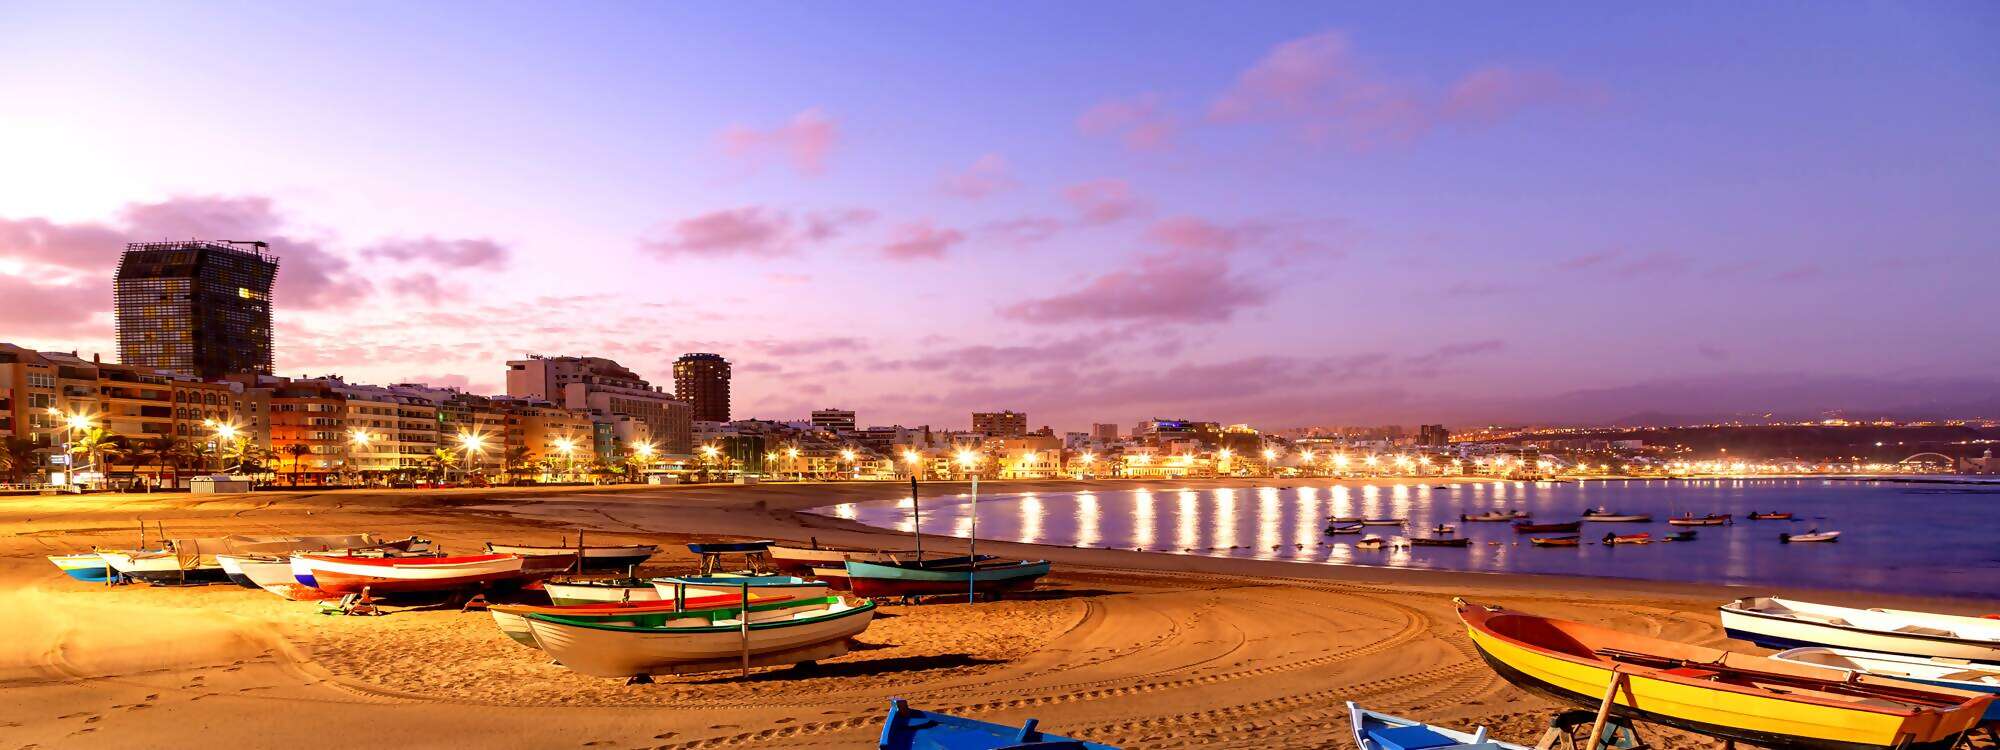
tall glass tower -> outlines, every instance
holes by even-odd
[[[273,368],[271,294],[279,262],[263,242],[182,242],[128,243],[115,276],[115,314],[121,363],[210,378],[236,373],[271,373]]]

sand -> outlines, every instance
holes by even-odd
[[[1502,739],[1532,744],[1557,706],[1508,686],[1477,659],[1451,610],[1455,595],[1697,643],[1726,645],[1713,606],[1749,592],[1712,586],[1382,569],[981,542],[981,552],[1052,559],[1058,571],[1035,592],[1002,602],[886,606],[851,654],[810,668],[668,677],[641,687],[574,674],[500,635],[486,614],[439,606],[404,608],[373,618],[319,616],[313,606],[231,586],[107,588],[64,579],[40,556],[136,543],[138,520],[164,523],[169,534],[376,532],[385,535],[425,534],[452,551],[475,551],[484,541],[552,542],[585,528],[592,542],[655,542],[671,546],[645,572],[686,572],[694,560],[680,545],[694,539],[765,538],[902,548],[908,539],[798,511],[837,502],[892,497],[902,489],[891,484],[833,483],[714,487],[262,493],[243,496],[164,495],[0,498],[0,747],[331,747],[380,742],[400,747],[557,748],[870,747],[890,698],[1003,723],[1038,717],[1048,730],[1127,747],[1347,747],[1343,701],[1462,727],[1485,723]],[[1952,611],[1991,610],[1993,602],[1870,598],[1866,600]],[[1647,729],[1646,738],[1662,748],[1713,744],[1668,731]],[[1859,601],[1839,592],[1795,592],[1830,601]],[[1072,490],[1076,482],[1038,482],[1043,491]],[[930,549],[963,548],[956,541],[928,538]],[[927,493],[957,493],[964,487],[939,483]],[[1163,488],[1232,484],[1175,481]],[[1024,487],[988,482],[999,493]]]

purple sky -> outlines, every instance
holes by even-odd
[[[278,298],[279,371],[499,387],[504,360],[528,352],[610,355],[661,381],[681,351],[719,351],[737,364],[737,415],[791,418],[823,405],[859,409],[862,423],[965,425],[969,410],[1015,408],[1059,429],[1159,415],[1291,425],[1519,419],[1610,419],[1626,414],[1901,408],[2000,402],[2000,245],[2000,6],[1989,2],[1704,4],[1646,9],[1600,4],[1406,3],[1345,7],[1150,2],[707,6],[603,3],[578,11],[518,4],[0,4],[0,255],[0,341],[112,353],[108,283],[124,240],[268,238],[284,259]]]

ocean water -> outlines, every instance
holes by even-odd
[[[977,503],[978,538],[1032,543],[1296,561],[1454,570],[1579,575],[1729,584],[1776,584],[1838,589],[2000,598],[2000,486],[1921,484],[1801,479],[1607,481],[1572,483],[1440,480],[1434,485],[1331,486],[1304,480],[1278,480],[1263,488],[1148,490],[1108,483],[1092,492],[982,494]],[[1536,548],[1506,523],[1465,523],[1458,516],[1502,509],[1528,510],[1537,522],[1567,522],[1593,507],[1655,516],[1652,523],[1584,523],[1579,548]],[[1391,539],[1424,533],[1438,523],[1453,524],[1471,547],[1357,550],[1352,535],[1322,535],[1330,517],[1408,517],[1407,527],[1369,526],[1365,532]],[[1696,528],[1696,541],[1606,547],[1597,541],[1607,532],[1667,534],[1676,531],[1665,519],[1687,514],[1734,513],[1734,525]],[[925,499],[921,523],[926,534],[967,537],[974,526],[970,496]],[[817,512],[908,532],[912,525],[910,501],[906,499],[832,505]],[[1843,532],[1838,543],[1781,543],[1778,535],[1816,528]],[[1794,521],[1747,521],[1751,510],[1793,512]]]

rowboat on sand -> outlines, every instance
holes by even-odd
[[[866,630],[875,611],[874,603],[835,597],[751,605],[750,614],[773,612],[771,619],[744,621],[742,607],[675,612],[652,612],[629,615],[630,624],[618,624],[597,619],[535,613],[526,615],[535,642],[562,666],[583,674],[612,678],[667,674],[682,674],[795,663],[837,657],[847,652],[850,639]]]
[[[1363,750],[1530,750],[1527,746],[1497,741],[1490,738],[1485,727],[1478,727],[1472,734],[1368,710],[1349,700],[1346,704],[1356,747]]]
[[[691,598],[682,602],[665,602],[658,600],[638,602],[595,602],[579,604],[548,606],[501,604],[490,605],[488,609],[500,630],[515,642],[538,649],[525,616],[536,613],[578,617],[597,617],[610,618],[603,621],[618,622],[616,616],[662,611],[675,612],[740,606],[743,600],[739,593]],[[749,598],[752,605],[786,601],[791,597],[754,594]]]
[[[793,576],[742,576],[721,575],[651,578],[658,600],[665,601],[721,594],[739,594],[746,585],[753,594],[780,595],[798,599],[820,598],[830,596],[830,588],[825,582]]]
[[[360,593],[364,588],[377,594],[455,591],[520,580],[524,557],[512,554],[487,554],[455,556],[376,557],[372,556],[323,554],[302,554],[292,556],[295,571],[301,564],[308,570],[316,588],[331,594]]]
[[[1458,600],[1458,611],[1478,652],[1500,676],[1523,689],[1592,709],[1608,704],[1611,714],[1760,746],[1822,750],[1948,750],[1978,723],[1992,696],[1793,663],[1645,637],[1585,624],[1541,617]]]
[[[765,553],[770,563],[780,571],[790,575],[814,578],[813,569],[821,567],[840,568],[848,560],[888,563],[915,557],[914,552],[833,548],[820,548],[815,541],[811,547],[799,547],[776,544],[767,544]]]
[[[583,564],[579,570],[615,570],[622,571],[645,562],[658,552],[658,546],[650,544],[561,546],[553,545],[501,544],[488,541],[485,545],[486,552],[497,554],[513,554],[525,556],[550,556],[567,555],[574,559],[580,555]]]
[[[102,583],[109,581],[116,573],[105,560],[96,552],[65,555],[50,555],[45,557],[65,575],[75,580],[87,582]]]
[[[660,601],[660,596],[651,580],[635,578],[547,581],[541,585],[552,604],[559,606],[598,603]]]
[[[893,700],[877,746],[880,750],[1001,750],[1008,747],[1017,750],[1118,750],[1112,746],[1078,740],[1042,732],[1034,718],[1019,726],[996,724],[910,708],[903,699],[897,698]]]
[[[887,564],[853,561],[845,563],[854,594],[865,597],[882,597],[959,594],[971,591],[983,595],[995,596],[1032,587],[1036,581],[1051,572],[1049,561],[994,560],[973,562],[964,557],[895,564]]]
[[[1770,597],[1742,598],[1720,607],[1720,619],[1728,636],[1767,648],[1784,649],[1806,646],[1823,646],[1926,657],[1941,657],[2000,665],[2000,620],[1882,608],[1860,609]]]
[[[226,582],[227,577],[220,566],[212,557],[184,554],[173,549],[151,550],[99,550],[99,557],[120,576],[154,585],[182,585]]]
[[[1580,531],[1582,521],[1570,521],[1568,522],[1534,523],[1519,522],[1512,524],[1512,528],[1518,533],[1563,533]]]
[[[1578,547],[1580,542],[1578,535],[1562,535],[1560,536],[1538,537],[1531,537],[1530,541],[1532,545],[1540,547]]]
[[[1795,534],[1779,533],[1779,540],[1784,543],[1831,542],[1837,542],[1841,535],[1840,531],[1823,531],[1816,528],[1802,534]]]

